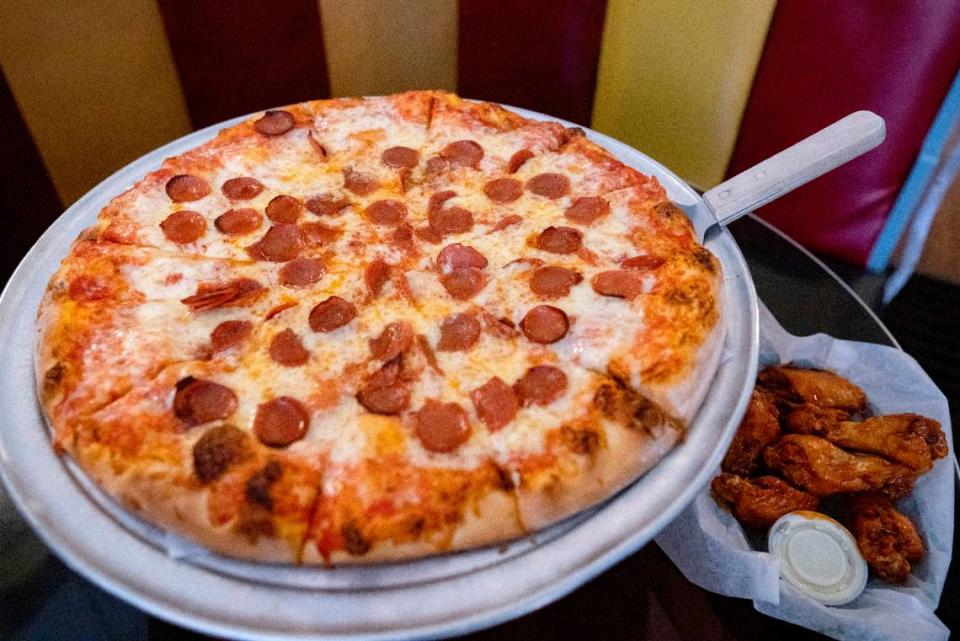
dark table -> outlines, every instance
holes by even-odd
[[[704,591],[685,580],[656,545],[652,543],[556,603],[518,619],[466,637],[473,639],[614,639],[700,640],[822,639],[826,638],[757,613],[749,601],[724,597]],[[64,641],[120,639],[183,640],[206,638],[158,620],[114,598],[73,572],[52,555],[7,505],[0,505],[0,638],[16,641]],[[730,227],[749,263],[759,296],[788,332],[799,335],[824,332],[840,338],[896,345],[894,337],[848,287],[812,255],[756,219],[744,218]],[[960,588],[950,573],[938,613],[947,626],[954,629],[960,605]]]

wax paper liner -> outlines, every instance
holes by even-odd
[[[752,599],[757,611],[845,641],[946,640],[950,632],[934,615],[951,559],[954,517],[954,478],[955,462],[948,405],[945,397],[912,357],[898,349],[872,344],[840,340],[821,334],[798,338],[786,332],[766,308],[760,305],[760,366],[790,362],[833,370],[864,388],[874,414],[913,412],[939,420],[950,444],[950,454],[916,482],[913,492],[898,502],[898,508],[915,522],[927,548],[923,560],[914,566],[906,583],[896,586],[871,577],[864,592],[852,602],[842,606],[825,606],[798,591],[779,578],[779,563],[765,551],[765,537],[748,536],[728,511],[719,508],[706,486],[689,507],[655,539],[688,580],[707,590],[729,596]]]

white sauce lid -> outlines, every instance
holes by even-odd
[[[808,511],[796,511],[781,517],[772,527],[768,536],[768,548],[770,553],[779,560],[781,577],[798,590],[827,605],[841,605],[854,600],[864,589],[868,573],[867,565],[859,550],[855,540],[848,530],[834,520],[820,513]]]

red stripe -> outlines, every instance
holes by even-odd
[[[329,88],[317,0],[236,0],[228,3],[216,0],[158,0],[166,31],[193,125],[200,127],[249,112],[310,99],[329,97]]]
[[[0,236],[3,240],[4,251],[0,253],[0,285],[4,282],[30,247],[62,211],[62,204],[4,76],[0,68],[0,139],[3,143],[3,151],[0,155]]]
[[[536,0],[459,0],[459,33],[458,92],[465,97],[495,101],[536,110],[586,125],[590,122],[597,72],[606,1],[554,0],[547,2]]]

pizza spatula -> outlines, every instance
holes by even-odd
[[[705,192],[701,200],[694,205],[684,207],[696,226],[698,235],[706,242],[724,226],[759,207],[772,201],[817,177],[857,157],[879,145],[885,139],[885,124],[882,118],[870,111],[858,111],[851,114],[762,162]]]

